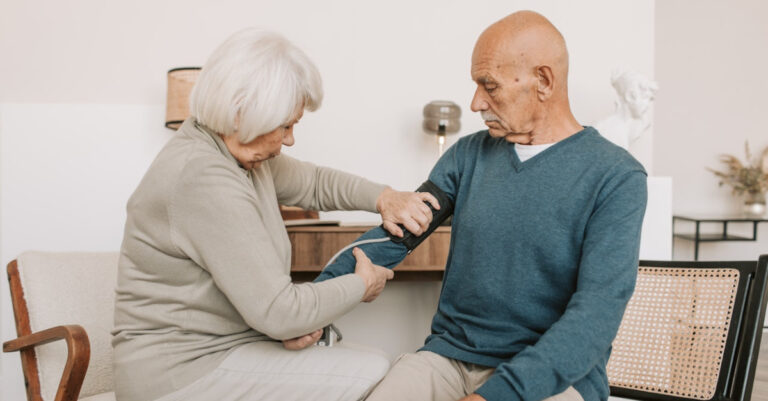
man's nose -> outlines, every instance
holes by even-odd
[[[488,110],[488,102],[484,99],[484,95],[482,92],[480,86],[476,90],[469,108],[474,112]]]

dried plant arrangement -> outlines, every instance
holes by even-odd
[[[745,203],[758,203],[765,204],[765,193],[768,192],[768,146],[757,159],[753,159],[748,142],[745,142],[745,163],[742,163],[737,157],[730,155],[721,155],[720,160],[726,167],[726,171],[720,171],[709,168],[707,169],[720,178],[719,185],[728,185],[732,187],[732,194],[740,196],[746,196]]]

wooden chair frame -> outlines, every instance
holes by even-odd
[[[657,261],[640,261],[640,267],[681,268],[731,268],[740,270],[740,278],[736,295],[736,302],[729,328],[721,367],[712,401],[749,401],[751,397],[763,327],[762,323],[765,317],[768,287],[768,255],[762,255],[757,262],[750,261],[740,262],[712,262],[690,261],[683,262]],[[611,395],[638,400],[658,401],[691,400],[690,399],[611,386]]]
[[[65,325],[49,328],[35,333],[31,332],[28,310],[19,274],[17,260],[13,260],[7,267],[8,278],[18,338],[3,343],[3,352],[9,352],[20,351],[21,360],[27,394],[28,401],[42,401],[40,382],[36,356],[34,347],[55,341],[62,340],[66,341],[68,352],[66,363],[54,401],[77,401],[90,360],[90,343],[85,329],[78,325]]]

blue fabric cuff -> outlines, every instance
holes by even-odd
[[[368,257],[374,264],[386,267],[392,269],[404,259],[407,255],[408,249],[402,244],[398,244],[390,241],[375,243],[365,244],[358,246]],[[323,270],[313,282],[319,282],[346,274],[353,273],[356,265],[356,260],[352,252],[353,247],[344,252],[330,265]],[[368,239],[387,238],[388,234],[382,227],[376,227],[361,235],[355,242]]]

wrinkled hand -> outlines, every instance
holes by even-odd
[[[471,394],[459,400],[460,401],[485,401],[487,400],[483,397],[477,394]]]
[[[398,224],[402,224],[406,229],[414,234],[419,235],[426,231],[432,219],[432,212],[424,202],[429,202],[433,208],[439,210],[440,206],[436,198],[431,194],[427,192],[406,192],[396,191],[390,188],[386,188],[378,197],[376,206],[382,218],[384,228],[392,234],[398,237],[402,237],[404,233]]]
[[[299,350],[307,347],[314,344],[318,341],[322,334],[322,328],[315,331],[306,335],[282,341],[285,349],[290,350]]]
[[[361,249],[355,247],[353,253],[357,262],[356,264],[355,273],[363,278],[366,286],[366,290],[362,300],[364,302],[370,302],[376,299],[385,287],[387,280],[394,278],[394,272],[391,270],[378,265],[374,265]]]

